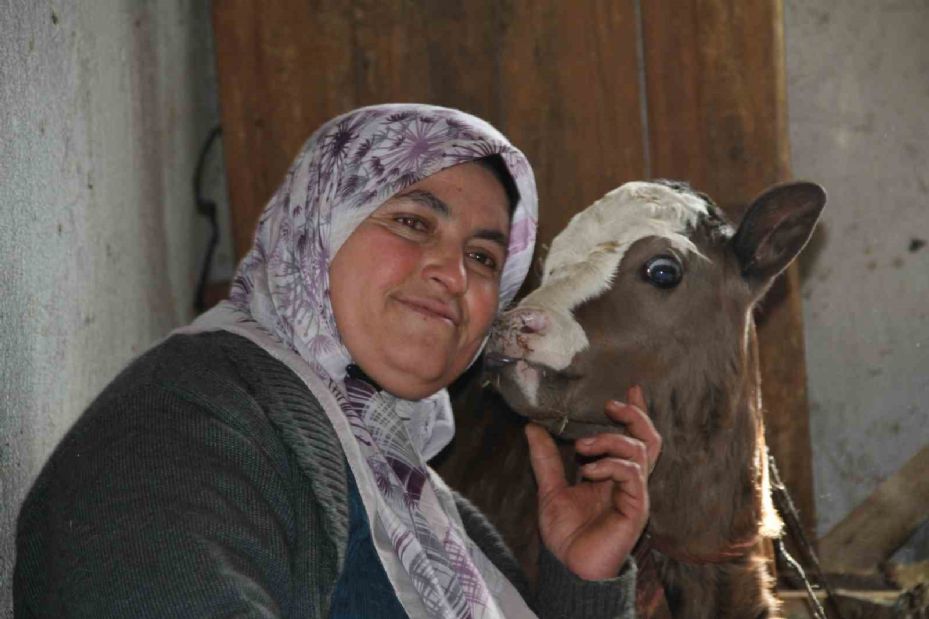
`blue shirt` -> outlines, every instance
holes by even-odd
[[[387,618],[406,618],[407,614],[400,603],[377,554],[371,535],[369,522],[353,475],[348,470],[349,504],[349,533],[344,568],[338,579],[332,595],[330,615],[330,619]]]

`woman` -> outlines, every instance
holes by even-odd
[[[24,504],[18,527],[18,561],[14,585],[17,616],[156,617],[252,616],[271,617],[498,617],[545,616],[631,616],[634,567],[626,560],[647,519],[646,475],[657,457],[658,438],[642,410],[641,393],[629,394],[640,406],[609,404],[606,414],[629,427],[632,437],[602,436],[577,448],[585,455],[602,457],[576,486],[567,485],[552,439],[537,427],[527,429],[540,496],[540,527],[544,544],[538,596],[526,592],[514,562],[486,519],[447,488],[424,463],[452,439],[453,423],[445,388],[478,356],[496,311],[512,300],[528,269],[535,235],[536,193],[527,159],[487,123],[456,110],[420,105],[383,105],[356,110],[328,122],[310,138],[260,219],[254,246],[239,268],[229,299],[138,359],[100,395],[56,450]]]

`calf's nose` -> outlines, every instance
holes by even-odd
[[[529,308],[516,308],[503,314],[493,326],[488,343],[484,363],[486,368],[498,370],[519,360],[525,358],[532,353],[531,341],[543,335],[548,331],[551,320],[545,312],[537,309]]]

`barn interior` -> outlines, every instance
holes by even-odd
[[[452,3],[419,1],[148,2],[135,0],[83,3],[13,0],[0,8],[0,157],[2,277],[0,359],[0,616],[11,616],[15,523],[20,504],[52,449],[93,398],[132,359],[223,296],[237,262],[249,247],[256,218],[302,143],[321,122],[356,106],[391,101],[420,101],[460,108],[489,120],[521,147],[535,167],[541,199],[540,243],[548,243],[572,215],[624,181],[653,178],[678,178],[709,194],[734,220],[764,187],[793,178],[819,182],[830,196],[822,220],[805,252],[772,289],[756,314],[767,440],[797,512],[797,526],[788,525],[788,548],[805,568],[828,617],[906,617],[929,612],[929,248],[929,6],[924,0],[851,1],[617,0]],[[784,561],[773,558],[789,617],[815,616],[799,580]],[[821,571],[839,601],[828,603]]]

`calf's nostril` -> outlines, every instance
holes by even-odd
[[[541,334],[547,329],[548,323],[546,315],[540,311],[532,310],[527,310],[519,313],[517,317],[520,332],[527,334]]]

